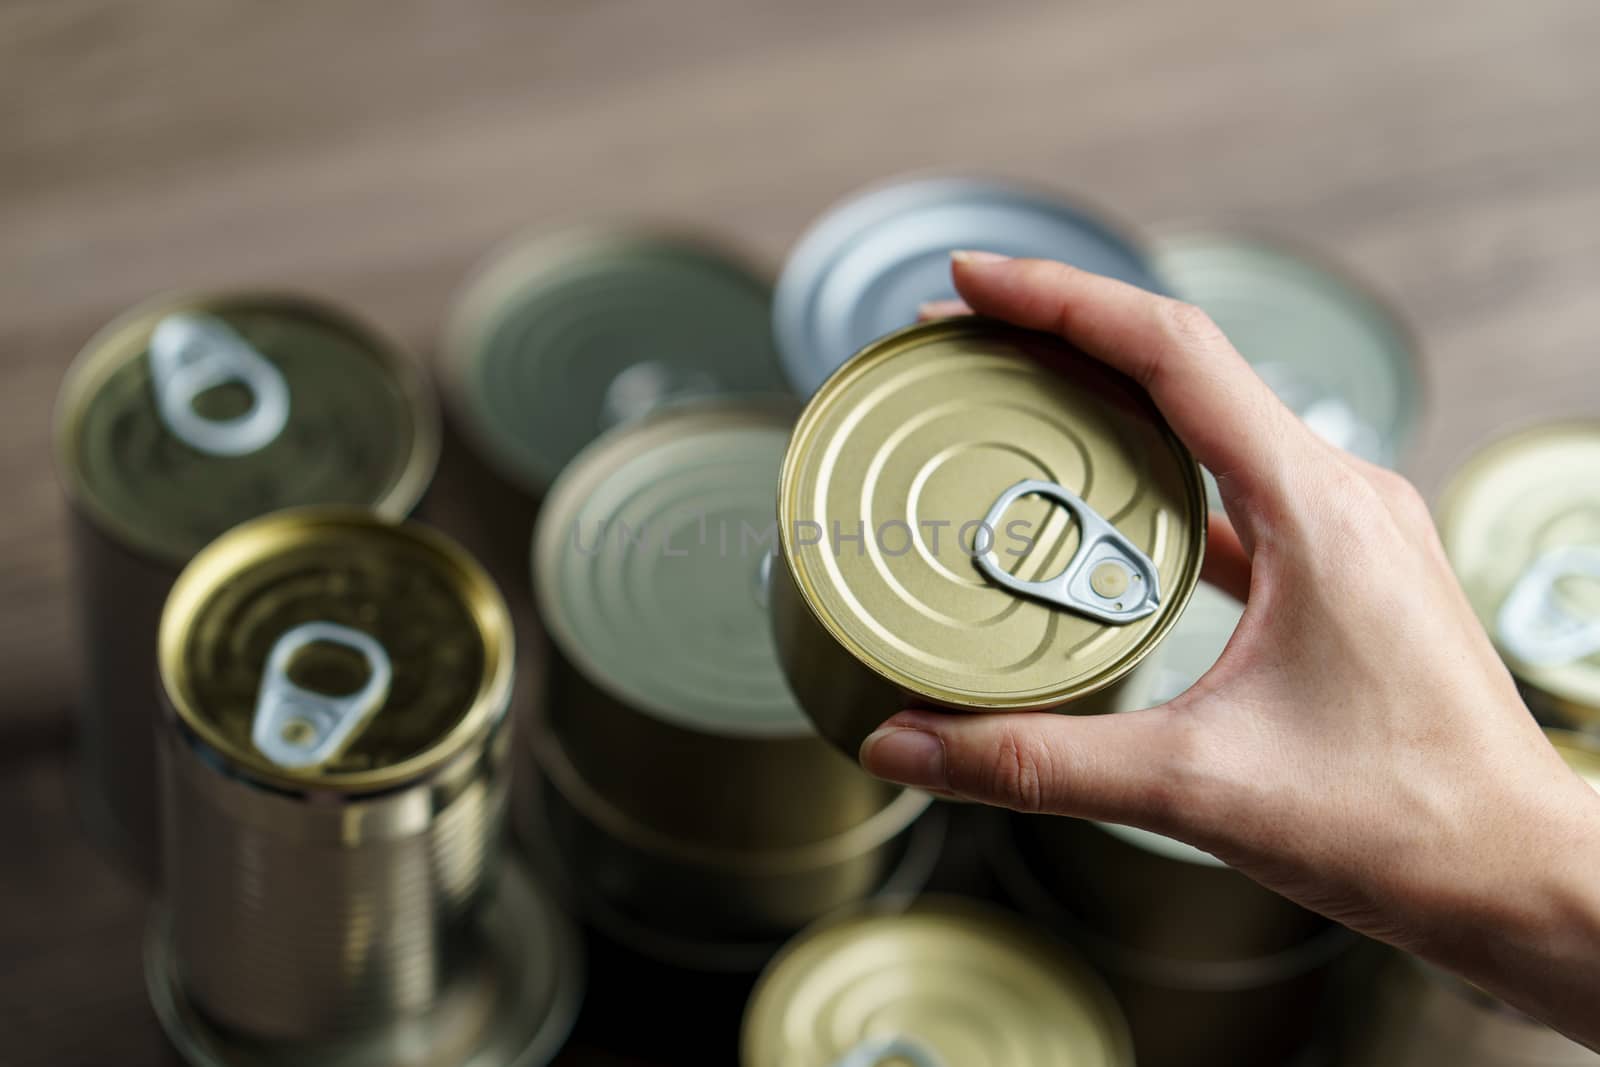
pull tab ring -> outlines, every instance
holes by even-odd
[[[281,371],[217,317],[180,313],[166,316],[157,324],[149,344],[149,360],[158,413],[168,430],[190,447],[212,456],[235,457],[258,451],[276,439],[287,423],[290,411],[289,387]],[[209,419],[197,412],[193,402],[206,391],[227,384],[238,384],[250,392],[251,409],[231,419]]]
[[[876,1067],[886,1061],[898,1059],[917,1067],[945,1067],[943,1060],[924,1043],[903,1035],[884,1037],[871,1037],[863,1039],[847,1051],[833,1063],[830,1067]]]
[[[1530,666],[1547,667],[1566,665],[1600,651],[1600,617],[1586,618],[1574,613],[1556,596],[1556,584],[1567,576],[1600,579],[1600,546],[1570,545],[1544,551],[1522,574],[1501,606],[1495,623],[1502,646],[1516,659]]]
[[[314,621],[295,626],[280,636],[270,652],[259,688],[251,739],[256,748],[275,764],[286,769],[299,770],[316,767],[338,756],[387,697],[392,677],[391,660],[380,642],[364,632],[325,621]],[[303,648],[318,642],[343,646],[363,655],[370,675],[360,690],[345,696],[332,696],[303,688],[287,677],[291,658]]]
[[[983,522],[991,532],[998,527],[1006,511],[1021,497],[1035,495],[1055,500],[1065,506],[1076,518],[1080,532],[1079,545],[1063,571],[1055,577],[1034,582],[1020,579],[1003,569],[995,555],[992,535],[989,550],[975,557],[975,562],[987,579],[1015,593],[1065,608],[1090,619],[1120,626],[1150,616],[1159,606],[1159,579],[1154,563],[1138,547],[1074,493],[1057,483],[1041,480],[1023,480],[1004,491],[993,504]]]

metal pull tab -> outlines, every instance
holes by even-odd
[[[291,770],[315,767],[337,756],[387,697],[392,677],[391,660],[381,644],[367,633],[329,622],[317,621],[300,624],[281,635],[271,650],[259,689],[251,737],[256,748],[276,765]],[[364,656],[370,676],[360,690],[345,696],[332,696],[303,688],[288,678],[289,663],[299,650],[318,642],[344,646]]]
[[[1023,480],[1001,493],[983,521],[990,532],[998,527],[1006,511],[1021,497],[1036,495],[1056,500],[1070,510],[1079,524],[1080,544],[1063,571],[1053,578],[1037,581],[1019,579],[1002,568],[995,556],[991,537],[989,550],[975,556],[977,567],[993,582],[1013,592],[1051,603],[1092,619],[1114,625],[1130,623],[1153,613],[1159,605],[1158,574],[1152,561],[1125,536],[1075,494],[1059,484],[1041,480]]]
[[[1587,617],[1577,614],[1558,598],[1556,584],[1565,577],[1600,579],[1600,547],[1577,545],[1552,548],[1539,556],[1521,575],[1499,610],[1496,625],[1502,645],[1515,658],[1531,666],[1561,666],[1600,652],[1600,616]]]
[[[833,1063],[830,1067],[878,1067],[891,1063],[904,1063],[916,1067],[944,1067],[943,1060],[926,1045],[906,1036],[896,1035],[887,1037],[866,1038],[859,1042]]]
[[[149,360],[159,415],[170,432],[196,450],[215,456],[241,456],[260,450],[278,437],[289,419],[290,397],[286,380],[278,368],[217,317],[182,313],[165,316],[156,326],[149,344]],[[251,409],[238,417],[218,420],[200,415],[193,403],[204,392],[226,384],[238,384],[250,392]]]

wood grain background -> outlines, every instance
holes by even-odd
[[[512,232],[559,222],[616,217],[675,220],[720,231],[776,264],[801,227],[833,199],[885,174],[931,166],[978,168],[1069,186],[1149,229],[1197,222],[1256,226],[1316,245],[1362,274],[1407,313],[1425,345],[1430,411],[1409,467],[1426,491],[1485,435],[1543,416],[1600,412],[1600,5],[1585,1],[1282,4],[1263,0],[1158,5],[1096,0],[960,3],[953,0],[597,0],[293,3],[13,0],[0,7],[0,436],[0,796],[5,804],[0,910],[0,1061],[41,1065],[169,1062],[139,989],[136,946],[143,905],[81,840],[65,783],[73,660],[62,508],[47,446],[51,404],[66,363],[97,326],[128,304],[163,288],[264,283],[302,287],[355,307],[422,352],[430,347],[451,293],[473,261]]]

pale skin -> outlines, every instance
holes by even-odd
[[[1202,311],[1059,263],[958,251],[952,272],[963,301],[926,307],[925,316],[976,312],[1061,336],[1142,384],[1201,463],[1217,475],[1227,515],[1211,516],[1205,578],[1246,602],[1243,619],[1219,662],[1188,691],[1160,707],[1112,716],[900,712],[864,741],[859,757],[868,771],[885,779],[1017,810],[1083,817],[1138,826],[1194,844],[1293,901],[1444,967],[1579,1041],[1600,1050],[1600,795],[1568,768],[1535,724],[1449,567],[1426,505],[1408,481],[1323,443],[1284,407]]]

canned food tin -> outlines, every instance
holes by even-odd
[[[1600,729],[1600,480],[1600,422],[1573,422],[1535,427],[1499,440],[1473,455],[1450,480],[1439,505],[1439,529],[1446,553],[1472,605],[1517,680],[1531,709],[1546,724],[1589,730]]]
[[[803,412],[785,457],[779,497],[779,537],[784,565],[774,567],[772,610],[781,661],[800,703],[826,737],[853,756],[866,735],[901,707],[930,705],[965,711],[1042,709],[1070,703],[1072,712],[1106,710],[1114,689],[1171,629],[1196,585],[1204,549],[1206,508],[1199,468],[1137,385],[1049,336],[969,317],[914,326],[871,344],[827,382]]]
[[[765,609],[775,531],[774,494],[793,415],[791,403],[702,403],[657,414],[607,435],[582,452],[552,488],[536,529],[533,550],[536,600],[556,650],[534,755],[563,799],[609,835],[663,859],[647,865],[659,890],[668,882],[666,857],[673,856],[689,882],[720,887],[714,895],[689,894],[677,918],[713,922],[725,931],[792,928],[817,916],[814,909],[859,896],[884,869],[883,849],[926,807],[927,799],[872,778],[818,739],[783,681]],[[829,894],[795,894],[810,874],[842,888]],[[752,887],[736,907],[731,888],[741,870]]]
[[[511,628],[504,603],[480,567],[449,540],[419,525],[393,525],[364,513],[314,509],[283,512],[239,526],[202,551],[177,579],[161,619],[158,666],[168,709],[162,749],[167,830],[165,895],[154,922],[148,965],[152,999],[176,1045],[197,1065],[339,1063],[440,1065],[543,1062],[563,1040],[577,1003],[575,934],[518,867],[498,863],[508,784],[507,702],[513,673]]]
[[[743,1067],[872,1067],[887,1065],[986,1067],[1069,1065],[1076,1067],[1131,1067],[1134,1061],[1126,1026],[1113,1000],[1091,971],[1045,933],[1001,912],[954,899],[928,898],[902,913],[862,912],[826,922],[798,936],[766,969],[753,994],[742,1026]]]
[[[126,313],[95,336],[76,359],[60,391],[54,427],[58,469],[73,509],[72,535],[87,671],[79,712],[90,815],[97,828],[148,881],[160,870],[156,755],[157,700],[151,680],[161,605],[180,567],[204,544],[233,525],[281,507],[341,503],[400,518],[414,507],[431,477],[438,451],[438,415],[431,392],[419,367],[367,327],[316,301],[274,293],[167,296]]]
[[[642,230],[579,228],[517,242],[481,268],[457,298],[442,343],[441,375],[453,417],[466,437],[503,478],[536,497],[589,441],[605,430],[671,403],[721,393],[778,393],[784,388],[770,337],[770,283],[738,257],[697,239]]]
[[[1289,407],[1325,440],[1374,463],[1393,467],[1415,429],[1420,403],[1418,344],[1396,312],[1343,272],[1280,243],[1231,234],[1193,233],[1175,236],[1156,244],[1155,267],[1175,295],[1204,309]]]
[[[949,257],[951,250],[977,248],[1008,255],[1059,260],[1161,293],[1163,285],[1138,241],[1103,215],[1052,192],[1008,182],[969,177],[939,176],[896,180],[861,192],[826,212],[797,242],[782,271],[775,298],[774,329],[789,381],[802,396],[812,395],[833,370],[871,341],[916,320],[921,303],[956,296],[950,280]]]

